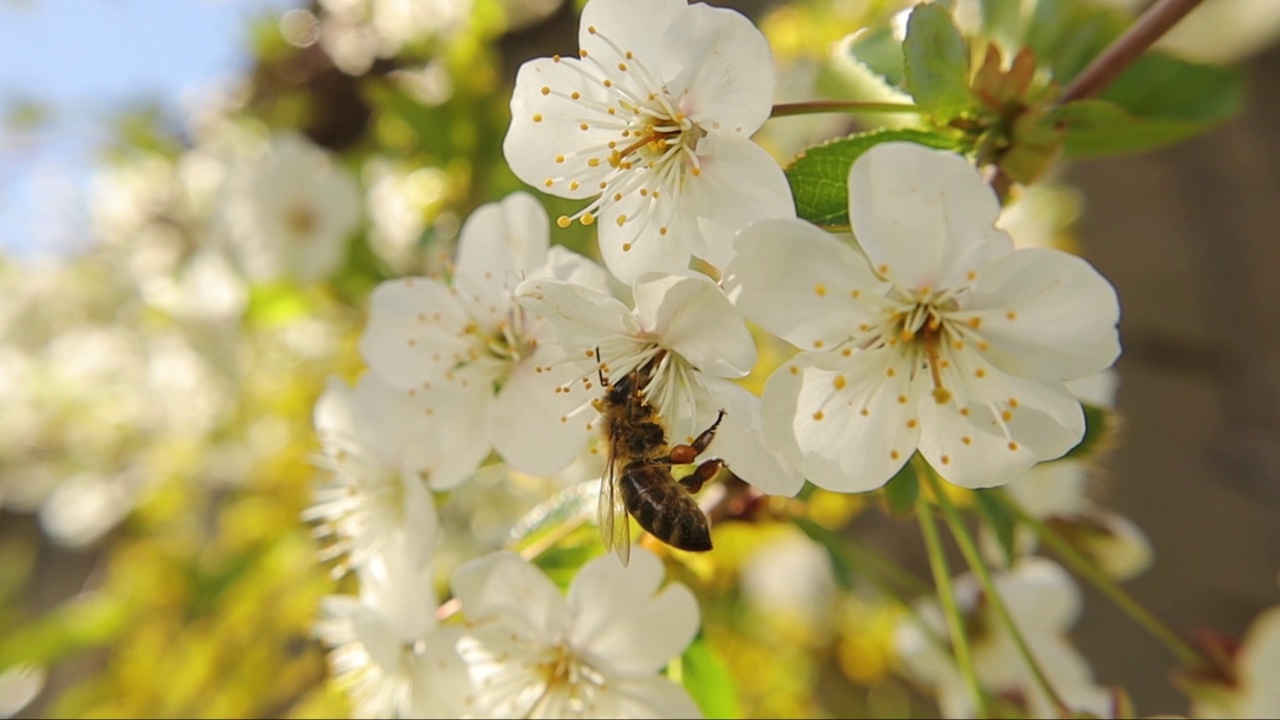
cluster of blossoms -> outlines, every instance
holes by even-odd
[[[465,488],[491,456],[512,472],[550,477],[598,453],[600,378],[650,368],[643,391],[675,442],[689,441],[725,412],[712,451],[739,477],[767,495],[795,495],[806,479],[830,491],[863,492],[882,487],[917,451],[946,481],[973,488],[1001,485],[1076,446],[1084,432],[1084,412],[1065,382],[1106,370],[1119,354],[1116,293],[1087,262],[1059,250],[1015,249],[1009,235],[995,226],[1001,205],[966,158],[905,143],[879,144],[855,162],[847,179],[854,238],[833,236],[796,217],[789,186],[778,164],[749,138],[770,115],[775,80],[767,42],[747,19],[732,11],[676,0],[651,3],[593,0],[583,10],[578,57],[533,60],[519,69],[504,152],[515,173],[535,188],[587,203],[555,224],[596,224],[603,267],[549,242],[551,223],[535,198],[522,192],[478,209],[462,226],[455,259],[442,277],[410,277],[386,282],[374,291],[360,349],[369,370],[354,388],[334,379],[315,413],[331,477],[309,514],[334,541],[330,550],[361,578],[361,597],[332,597],[321,627],[339,677],[351,687],[361,714],[433,712],[510,716],[694,714],[697,710],[678,687],[653,674],[692,639],[698,616],[690,593],[674,584],[654,596],[662,575],[655,557],[642,553],[628,570],[606,558],[585,566],[564,598],[521,557],[501,551],[453,563],[453,600],[441,606],[441,617],[460,609],[467,625],[440,624],[435,611],[439,513],[450,513],[452,493],[437,507],[435,493]],[[748,320],[801,350],[774,372],[760,398],[734,382],[750,375],[759,358]]]

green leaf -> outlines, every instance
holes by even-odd
[[[1010,50],[1016,49],[1021,33],[1020,27],[1021,21],[1021,0],[980,0],[980,5],[982,20],[982,27],[984,34],[993,38],[1005,49]]]
[[[1159,52],[1145,54],[1102,92],[1100,98],[1117,104],[1136,116],[1146,119],[1176,120],[1210,125],[1228,119],[1241,109],[1245,96],[1245,82],[1239,71],[1234,68],[1194,64]]]
[[[889,86],[906,89],[906,80],[902,44],[894,35],[892,28],[887,26],[858,32],[846,43],[845,47],[849,58],[863,66]]]
[[[1005,556],[1006,563],[1012,565],[1017,555],[1015,542],[1017,521],[1015,516],[1008,509],[998,496],[999,489],[989,489],[985,490],[975,490],[973,494],[975,506],[983,520],[992,531]]]
[[[892,514],[900,516],[907,516],[913,514],[919,494],[919,480],[916,472],[911,463],[907,463],[895,474],[883,488],[883,496]]]
[[[909,16],[903,49],[907,87],[918,105],[930,111],[941,120],[949,120],[971,107],[973,103],[968,84],[969,76],[969,54],[965,40],[953,23],[950,12],[936,3],[916,5]]]
[[[855,569],[846,547],[838,534],[806,517],[798,516],[793,518],[793,523],[809,537],[820,545],[827,551],[833,572],[833,576],[839,586],[846,591],[854,588]]]
[[[894,141],[907,141],[938,149],[961,150],[963,145],[958,138],[929,131],[910,129],[865,131],[806,149],[786,170],[799,217],[816,224],[830,228],[847,229],[849,225],[847,180],[852,163],[862,154],[879,143]]]
[[[1042,66],[1049,68],[1058,83],[1064,84],[1078,73],[1124,30],[1129,21],[1124,12],[1074,0],[1037,0],[1027,32],[1025,44],[1034,51]]]
[[[1145,119],[1137,117],[1122,107],[1106,100],[1082,100],[1069,103],[1054,111],[1053,117],[1067,129],[1064,146],[1068,155],[1074,157],[1095,157],[1147,151],[1170,145],[1193,136],[1209,127],[1204,122],[1170,119]]]
[[[1110,438],[1114,431],[1114,412],[1104,408],[1084,403],[1083,407],[1086,424],[1085,432],[1080,442],[1063,456],[1063,459],[1082,459],[1090,457],[1109,444]]]
[[[725,665],[709,646],[703,637],[698,637],[685,651],[680,660],[680,681],[706,718],[742,718],[742,711],[733,678]]]

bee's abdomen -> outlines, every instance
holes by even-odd
[[[690,494],[677,484],[666,466],[647,464],[642,461],[630,463],[623,471],[620,484],[627,509],[642,527],[658,539],[676,548],[691,551],[709,551],[712,547],[707,518]]]

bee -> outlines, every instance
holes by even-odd
[[[598,405],[604,419],[603,435],[608,451],[605,476],[602,480],[597,513],[598,524],[606,550],[616,552],[624,566],[628,563],[631,543],[629,517],[634,517],[643,529],[664,543],[683,550],[700,552],[712,549],[708,519],[692,497],[725,466],[719,458],[704,461],[689,475],[677,481],[672,474],[672,466],[693,464],[712,442],[725,413],[722,409],[713,423],[689,444],[669,445],[666,430],[657,411],[643,396],[642,389],[658,359],[656,358],[642,368],[637,368],[611,385],[605,378],[603,363],[599,369],[600,382],[607,392]]]

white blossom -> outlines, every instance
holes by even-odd
[[[554,390],[568,378],[566,368],[555,364],[562,352],[550,342],[550,326],[522,309],[510,292],[524,277],[554,277],[603,288],[607,279],[603,270],[584,258],[557,246],[548,250],[548,223],[542,206],[529,194],[515,192],[500,203],[491,203],[476,210],[462,228],[452,283],[422,276],[385,282],[372,293],[369,321],[359,346],[372,372],[389,385],[413,394],[444,426],[466,417],[465,447],[494,448],[513,468],[535,474],[552,474],[570,463],[589,438],[584,423],[559,423],[559,419],[571,410],[572,400]]]
[[[262,282],[291,277],[308,283],[322,280],[337,270],[346,257],[347,244],[360,218],[359,190],[354,178],[336,164],[326,152],[299,135],[285,133],[274,136],[260,156],[244,161],[234,168],[228,180],[223,209],[229,241],[248,277]]]
[[[567,348],[566,358],[577,360],[578,381],[562,386],[562,395],[576,398],[583,410],[604,393],[593,384],[602,368],[607,371],[606,380],[615,380],[652,364],[649,381],[642,389],[665,423],[673,442],[689,442],[712,424],[722,409],[727,412],[707,455],[724,459],[736,475],[769,493],[792,495],[799,489],[803,479],[777,454],[767,448],[760,435],[758,398],[732,381],[747,375],[756,362],[756,348],[745,323],[713,281],[699,273],[688,271],[674,274],[653,272],[642,275],[633,286],[634,310],[614,297],[568,282],[534,279],[521,283],[516,292],[525,307],[556,325],[559,342]]]
[[[1080,589],[1061,567],[1043,558],[1031,557],[992,578],[995,586],[1033,655],[1063,701],[1074,711],[1092,712],[1101,717],[1110,717],[1110,694],[1105,688],[1094,683],[1088,662],[1067,640],[1067,632],[1080,615]],[[1037,683],[1032,672],[989,600],[984,600],[978,580],[969,573],[952,581],[956,602],[964,615],[976,674],[980,685],[989,693],[1024,704],[1028,717],[1057,717],[1053,704]],[[975,712],[970,695],[956,667],[952,651],[937,640],[949,637],[943,614],[935,598],[916,603],[917,616],[904,619],[895,634],[895,645],[909,675],[935,688],[940,708],[946,718],[972,718]]]
[[[1280,684],[1276,684],[1276,672],[1280,665],[1280,606],[1267,609],[1254,619],[1233,658],[1234,682],[1225,686],[1195,686],[1192,691],[1193,699],[1190,716],[1194,718],[1272,718],[1280,716]]]
[[[524,181],[560,197],[594,200],[575,215],[557,220],[562,227],[577,219],[587,225],[599,219],[601,253],[611,272],[628,284],[645,271],[686,269],[691,254],[720,267],[731,257],[733,233],[757,218],[795,217],[790,190],[781,169],[768,153],[749,139],[770,115],[776,78],[767,41],[748,19],[736,12],[684,0],[591,0],[583,10],[579,33],[579,58],[537,58],[520,67],[511,103],[512,123],[502,146],[514,173]]]
[[[472,680],[466,706],[475,717],[516,718],[700,718],[700,712],[684,690],[657,673],[692,641],[699,625],[698,605],[691,591],[683,585],[671,584],[659,590],[663,574],[661,562],[650,552],[637,548],[627,569],[607,554],[582,567],[564,597],[547,577],[514,554],[503,551],[478,558],[458,568],[453,579],[454,592],[468,621],[468,632],[457,645]]]
[[[1047,249],[1014,250],[1007,235],[993,226],[1000,209],[994,194],[975,169],[960,156],[898,142],[878,145],[857,160],[849,173],[850,215],[859,248],[797,220],[760,220],[738,235],[736,257],[726,269],[724,285],[737,306],[753,321],[803,350],[770,377],[763,395],[765,433],[815,484],[838,491],[868,491],[882,486],[917,450],[947,481],[967,487],[997,486],[1037,462],[1059,457],[1078,443],[1084,432],[1083,410],[1062,381],[1096,373],[1112,364],[1119,351],[1116,323],[1119,311],[1114,289],[1084,259]]]

